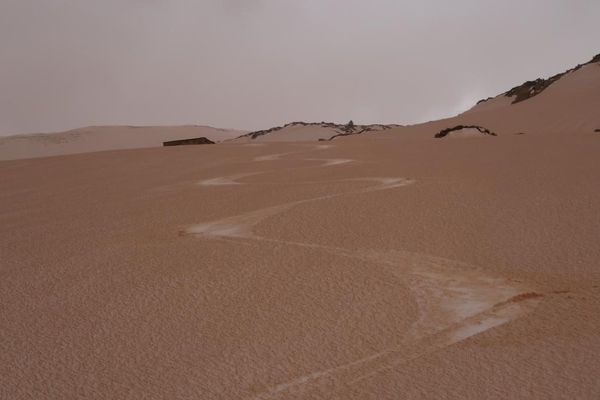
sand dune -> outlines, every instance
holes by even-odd
[[[539,133],[587,133],[592,132],[594,127],[600,123],[600,72],[600,61],[583,66],[579,69],[566,74],[535,96],[514,104],[515,96],[500,95],[495,98],[479,104],[457,118],[461,120],[485,122],[493,128],[508,133],[524,132]]]
[[[305,142],[304,126],[289,128],[289,142],[247,138],[217,145],[122,150],[0,162],[1,312],[0,317],[0,399],[142,398],[239,399],[597,399],[600,392],[600,270],[599,135],[593,131],[599,127],[600,64],[592,63],[566,74],[534,96],[516,103],[502,94],[454,118],[340,138],[325,143]],[[437,139],[434,134],[459,125],[464,127]],[[483,127],[498,135],[492,136],[470,126]]]
[[[513,103],[516,98],[502,94],[479,103],[463,113],[453,117],[410,126],[395,127],[385,131],[375,133],[383,138],[391,138],[401,135],[413,138],[425,136],[433,137],[443,131],[460,125],[467,126],[476,126],[492,132],[498,136],[515,135],[533,135],[545,138],[556,135],[579,136],[593,135],[600,123],[600,61],[595,61],[563,75],[540,93],[521,102]],[[485,137],[489,140],[494,140],[494,136],[477,134],[473,131],[464,131],[459,135],[447,135],[446,139],[457,138],[480,138]],[[355,140],[359,138],[349,137],[335,140]]]
[[[82,128],[59,133],[19,135],[4,137],[0,137],[0,160],[20,159],[110,150],[155,147],[161,147],[164,141],[205,137],[214,141],[222,141],[236,137],[244,132],[239,131],[220,129],[202,126],[149,127],[119,126],[99,126]]]

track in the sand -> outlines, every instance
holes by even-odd
[[[524,286],[500,277],[494,277],[470,265],[451,260],[401,251],[388,252],[357,250],[275,239],[255,235],[252,228],[265,219],[305,203],[320,201],[348,195],[395,189],[416,183],[411,179],[395,177],[368,177],[333,181],[331,182],[373,182],[371,186],[281,204],[214,221],[201,223],[189,227],[182,233],[210,239],[227,238],[238,240],[253,240],[321,250],[337,256],[351,258],[378,265],[403,280],[412,291],[419,306],[419,318],[397,346],[344,365],[318,371],[267,388],[261,393],[254,395],[254,399],[286,398],[309,395],[313,390],[319,393],[330,393],[341,387],[354,384],[382,371],[412,360],[427,353],[452,344],[514,319],[534,309],[541,297]],[[241,184],[238,180],[251,175],[255,176],[262,173],[240,174],[215,178],[199,182],[204,186],[234,185]],[[321,167],[333,167],[355,161],[348,159],[322,159],[306,158],[307,161],[322,161]],[[259,156],[254,161],[275,161],[290,153]],[[318,184],[330,181],[317,182],[296,182],[296,184]]]

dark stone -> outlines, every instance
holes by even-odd
[[[214,144],[216,143],[210,140],[205,137],[201,137],[199,138],[185,139],[163,142],[163,146],[168,146],[189,145],[199,145],[210,144]]]
[[[595,129],[595,131],[593,132],[600,133],[600,127],[599,129]]]
[[[458,125],[456,126],[451,128],[447,128],[442,130],[436,134],[435,133],[434,138],[442,138],[446,136],[452,132],[464,129],[476,129],[483,134],[493,136],[497,136],[497,134],[483,127],[474,125]]]

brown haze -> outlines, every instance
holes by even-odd
[[[498,2],[474,0],[449,1],[225,0],[173,0],[169,1],[133,0],[1,0],[0,11],[0,135],[60,131],[92,125],[209,125],[222,128],[261,129],[297,120],[375,123],[409,123],[453,115],[471,106],[476,100],[499,93],[522,81],[564,70],[594,54],[600,32],[598,1],[512,0]]]

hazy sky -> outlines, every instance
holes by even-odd
[[[265,128],[294,120],[408,123],[457,114],[481,98],[498,94],[526,80],[555,73],[589,60],[600,51],[600,0],[445,0],[441,1],[357,0],[0,0],[0,135],[61,130],[90,125],[113,124],[199,124],[246,129]]]

